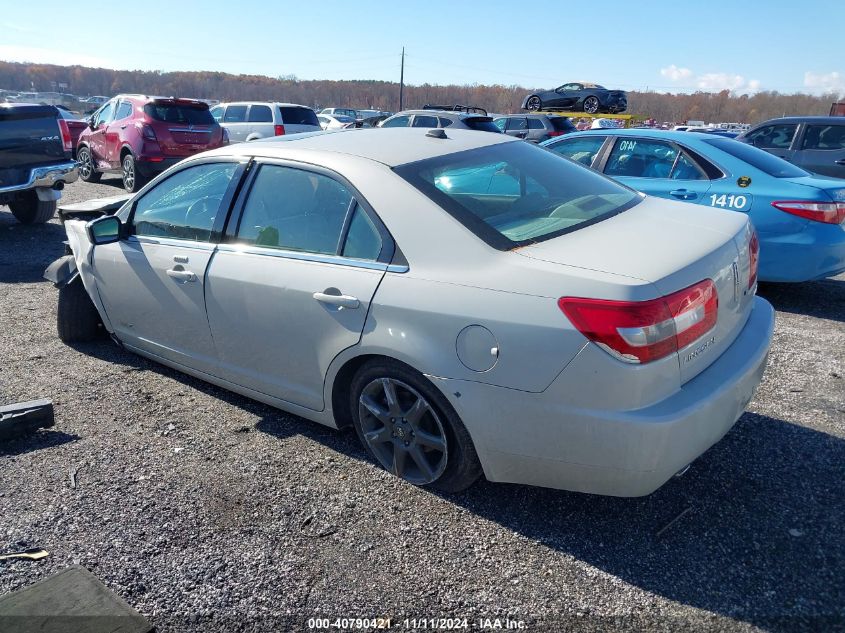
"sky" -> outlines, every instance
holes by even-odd
[[[0,60],[83,65],[135,70],[208,70],[276,77],[294,75],[300,79],[370,79],[399,81],[400,55],[404,45],[406,84],[496,84],[551,88],[570,81],[592,81],[613,88],[666,92],[717,91],[726,88],[737,94],[767,91],[845,94],[845,59],[833,25],[845,24],[845,0],[607,0],[585,3],[417,0],[410,2],[251,0],[163,1],[70,5],[65,1],[39,0],[36,14],[26,2],[0,0]],[[63,15],[67,19],[43,19],[45,15]]]

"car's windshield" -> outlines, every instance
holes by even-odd
[[[433,200],[494,248],[505,250],[551,238],[596,222],[628,209],[641,199],[636,192],[565,158],[524,142],[509,142],[438,157],[395,167],[394,171]]]
[[[744,143],[724,137],[703,139],[703,142],[713,146],[750,165],[776,178],[792,178],[809,176],[809,173],[784,160],[765,151]]]
[[[144,106],[144,112],[154,120],[171,123],[190,124],[209,125],[214,123],[214,119],[211,114],[207,106],[178,105],[166,104],[149,103]]]

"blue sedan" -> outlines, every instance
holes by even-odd
[[[769,153],[731,139],[709,134],[654,130],[622,129],[585,131],[550,140],[541,145],[614,178],[635,189],[650,195],[747,213],[757,230],[760,243],[759,279],[766,281],[797,282],[826,278],[845,271],[845,180],[815,176]]]

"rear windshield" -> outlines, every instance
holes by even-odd
[[[509,142],[447,155],[395,167],[395,172],[439,205],[491,246],[500,250],[506,250],[552,238],[600,221],[634,206],[641,199],[636,192],[606,177],[556,154],[524,142]]]
[[[572,131],[576,130],[576,128],[569,118],[565,117],[550,117],[549,119],[553,127],[557,131]]]
[[[284,124],[310,125],[319,127],[319,121],[314,111],[308,108],[300,107],[280,106],[279,108],[282,118]]]
[[[724,137],[707,138],[702,141],[722,151],[776,178],[792,178],[809,176],[809,173],[774,155],[745,143]]]
[[[492,117],[469,117],[462,120],[470,128],[475,130],[501,133],[501,131],[493,122]]]
[[[144,107],[145,114],[155,120],[171,123],[209,125],[214,124],[215,122],[207,106],[201,106],[147,103]]]

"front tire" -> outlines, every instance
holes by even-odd
[[[124,189],[129,193],[134,193],[141,189],[147,181],[138,171],[134,157],[131,153],[127,153],[124,157],[121,164],[122,168],[121,172]]]
[[[53,200],[49,201],[41,201],[34,190],[29,190],[10,203],[9,206],[15,218],[22,224],[42,224],[48,222],[55,214],[57,206],[57,201]]]
[[[85,182],[96,183],[100,181],[101,177],[101,173],[97,171],[94,165],[91,150],[86,146],[77,148],[77,160],[79,164],[79,178]]]
[[[70,283],[61,287],[59,291],[57,315],[57,332],[60,339],[65,343],[84,342],[92,341],[98,338],[102,332],[100,316],[83,285],[81,279],[78,277]]]
[[[481,467],[469,433],[448,401],[422,374],[397,361],[383,359],[369,362],[362,366],[353,378],[349,405],[354,427],[359,438],[372,457],[387,470],[410,483],[446,492],[458,492],[471,486],[481,474]]]
[[[584,100],[583,108],[584,112],[590,114],[596,114],[599,110],[600,104],[598,98],[594,96],[590,96]]]
[[[538,111],[542,108],[542,103],[540,98],[536,95],[532,95],[527,99],[526,104],[526,109],[533,112]]]

